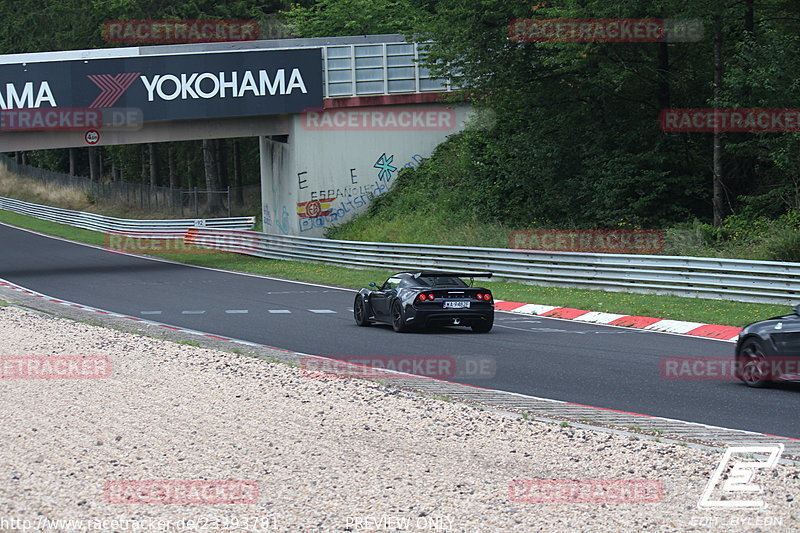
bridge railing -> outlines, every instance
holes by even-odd
[[[326,98],[385,95],[405,93],[445,92],[453,89],[447,80],[432,77],[428,69],[420,65],[419,60],[424,51],[424,45],[404,42],[390,43],[382,43],[331,45],[323,46],[324,93]]]
[[[187,229],[191,227],[202,227],[236,229],[240,230],[253,228],[255,224],[255,217],[238,217],[199,219],[173,219],[151,220],[126,219],[41,205],[4,197],[0,197],[0,209],[26,215],[83,229],[141,237],[173,238],[174,239],[183,238]]]
[[[747,302],[788,304],[800,301],[800,263],[694,257],[534,251],[506,249],[412,244],[394,244],[335,240],[245,232],[192,228],[187,231],[186,243],[265,258],[320,262],[349,266],[382,268],[396,270],[421,269],[454,269],[467,272],[492,272],[498,277],[547,285],[643,293],[653,293]]]

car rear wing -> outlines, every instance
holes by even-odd
[[[426,277],[447,277],[470,278],[490,278],[494,275],[490,272],[486,273],[472,273],[458,272],[436,271],[422,271],[413,273],[413,278]]]

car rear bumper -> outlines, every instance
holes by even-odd
[[[424,309],[420,309],[413,307],[409,307],[406,312],[406,322],[409,326],[416,327],[427,327],[457,325],[463,325],[465,326],[493,321],[494,313],[494,309],[450,309],[446,310]]]

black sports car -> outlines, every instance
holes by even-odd
[[[367,326],[375,322],[391,323],[396,333],[433,326],[463,325],[471,327],[474,332],[486,333],[492,329],[494,318],[494,304],[491,292],[487,288],[473,287],[460,278],[491,277],[492,273],[478,274],[468,274],[452,272],[421,271],[417,272],[401,272],[392,276],[379,288],[374,282],[367,288],[361,289],[356,296],[354,304],[354,319],[359,326]]]
[[[745,327],[740,334],[736,348],[736,374],[746,385],[753,387],[764,387],[774,381],[800,381],[800,304],[793,308],[795,313],[756,322]]]

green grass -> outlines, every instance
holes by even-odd
[[[539,286],[507,281],[479,282],[492,291],[496,299],[606,312],[736,326],[743,326],[754,321],[790,312],[787,306],[746,303],[719,300],[700,299],[661,295],[651,295]],[[188,250],[184,253],[153,252],[152,255],[190,264],[253,273],[287,279],[312,282],[348,288],[362,288],[373,282],[381,282],[394,272],[380,269],[356,269],[318,263],[271,260],[229,253]],[[104,243],[103,233],[76,228],[0,210],[0,220],[21,227],[82,242],[99,245]]]
[[[365,241],[472,246],[507,248],[511,229],[498,223],[490,223],[460,218],[456,221],[453,216],[438,209],[427,208],[400,212],[393,210],[382,212],[379,219],[367,216],[358,217],[338,227],[334,227],[327,233],[330,238]]]
[[[199,347],[201,346],[199,342],[186,340],[177,340],[176,343],[179,344],[195,347]]]
[[[4,210],[0,210],[0,220],[7,223],[40,232],[86,243],[98,245],[102,245],[104,241],[104,234],[99,232],[77,228],[70,226],[53,222],[38,219]]]
[[[565,421],[560,423],[560,427],[564,428],[568,428],[572,426],[569,424],[570,423]]]
[[[443,395],[430,395],[432,396],[428,396],[432,399],[437,400],[449,403],[453,403],[455,401],[453,398]]]
[[[8,306],[12,305],[10,303],[3,300],[0,300],[0,307]]]

